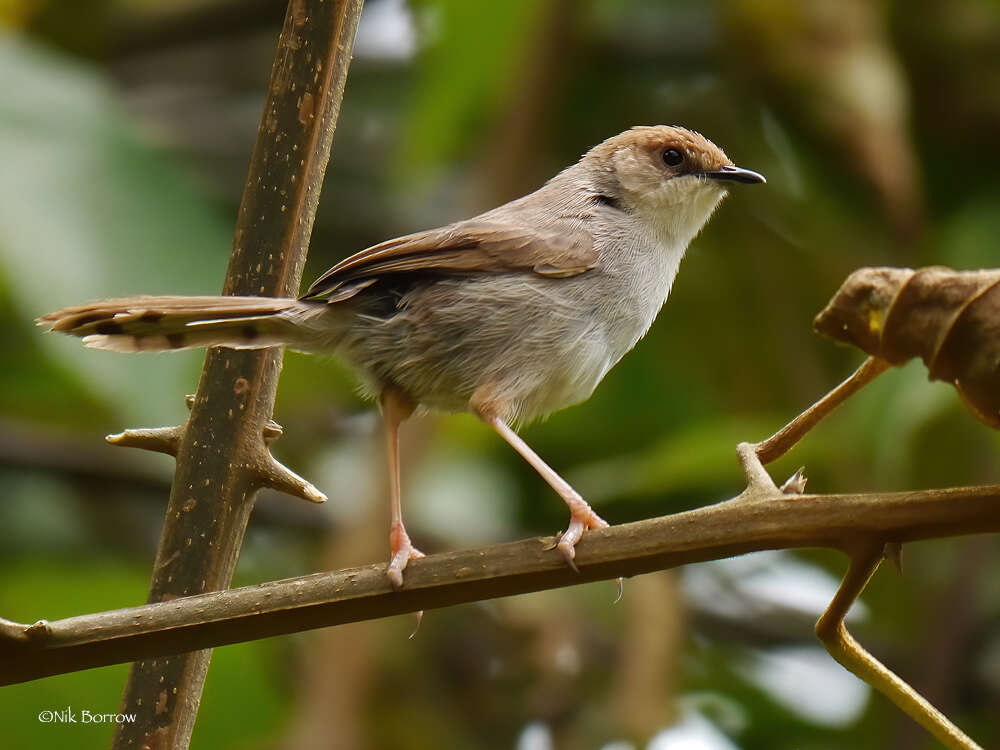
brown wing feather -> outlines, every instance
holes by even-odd
[[[383,275],[413,272],[436,272],[444,274],[497,273],[523,271],[549,277],[561,278],[578,275],[597,266],[597,256],[590,234],[567,221],[544,230],[478,220],[473,220],[386,241],[355,254],[335,265],[313,283],[302,298],[313,299],[329,295],[338,300],[351,296],[354,285],[359,290]]]

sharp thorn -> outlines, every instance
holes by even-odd
[[[261,483],[266,486],[315,503],[326,502],[328,498],[312,484],[286,467],[268,454],[265,465],[258,473]]]
[[[807,479],[804,474],[804,466],[797,470],[781,485],[780,489],[783,494],[797,495],[802,494],[805,490]]]
[[[283,434],[283,429],[281,425],[272,419],[270,419],[265,425],[262,430],[262,434],[265,444],[269,445]]]
[[[24,629],[24,635],[30,640],[41,640],[50,636],[52,631],[48,621],[42,618]]]
[[[168,454],[176,457],[183,432],[184,425],[168,427],[129,429],[117,434],[107,435],[105,439],[109,444],[126,447],[133,447]]]

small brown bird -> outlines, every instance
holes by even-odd
[[[326,272],[298,299],[247,297],[130,297],[64,309],[39,318],[38,324],[83,338],[87,346],[123,352],[170,350],[209,346],[256,348],[283,345],[299,351],[336,353],[354,366],[383,409],[391,481],[390,582],[399,589],[408,560],[423,556],[412,544],[401,517],[397,427],[419,406],[446,412],[471,411],[503,437],[566,502],[572,516],[557,546],[574,568],[575,547],[585,530],[607,526],[582,497],[526,444],[510,425],[586,400],[610,368],[646,333],[669,293],[685,250],[725,195],[727,183],[764,183],[761,174],[734,166],[721,149],[699,134],[679,127],[636,127],[602,142],[533,193],[468,220],[387,241],[349,257]]]

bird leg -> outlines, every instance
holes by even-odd
[[[390,530],[390,546],[392,557],[387,570],[387,576],[394,589],[401,589],[403,582],[402,574],[409,560],[424,557],[424,554],[414,547],[404,526],[402,518],[400,472],[398,435],[400,423],[411,415],[414,407],[411,401],[404,393],[393,387],[387,387],[382,392],[380,398],[383,415],[389,473],[391,519]]]
[[[557,473],[542,460],[504,420],[487,412],[476,410],[477,415],[492,428],[527,461],[567,504],[571,513],[570,522],[565,532],[560,535],[557,546],[569,565],[576,571],[575,556],[575,546],[587,529],[608,528],[608,523],[598,516],[584,499]]]

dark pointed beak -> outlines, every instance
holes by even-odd
[[[699,176],[709,179],[731,181],[748,184],[766,183],[765,177],[757,172],[732,165],[728,165],[715,170],[700,172]]]

